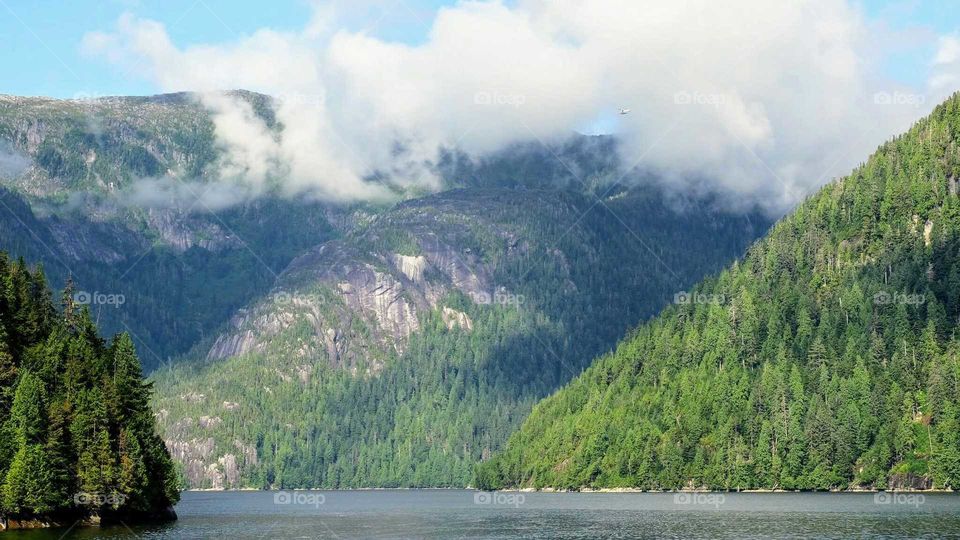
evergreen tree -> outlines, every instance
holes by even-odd
[[[910,475],[926,478],[936,487],[956,487],[960,481],[960,396],[960,335],[953,328],[960,317],[956,294],[960,264],[960,198],[942,187],[934,189],[929,172],[944,168],[944,156],[954,154],[960,132],[960,95],[955,95],[903,136],[888,143],[850,176],[826,187],[785,218],[738,263],[714,279],[704,282],[696,291],[730,299],[729,314],[736,338],[728,339],[716,305],[673,307],[634,332],[613,354],[603,357],[565,388],[540,403],[501,454],[476,469],[488,486],[560,485],[567,479],[557,468],[584,455],[580,433],[558,427],[572,423],[610,434],[602,452],[591,451],[592,463],[613,463],[635,451],[633,443],[662,428],[672,434],[649,466],[652,475],[668,478],[672,487],[705,478],[710,488],[778,486],[789,489],[837,489],[855,486],[886,488]],[[660,351],[672,342],[703,352],[677,364]],[[601,465],[582,485],[609,486],[620,480]],[[731,386],[727,369],[735,357],[747,383],[744,391]],[[654,488],[656,483],[636,476],[626,484]],[[926,222],[933,224],[928,238],[923,230]],[[753,464],[749,475],[744,472],[743,462]],[[780,384],[777,369],[788,375]],[[756,324],[746,315],[755,310]],[[633,432],[631,440],[617,434]]]
[[[83,516],[88,513],[150,513],[162,510],[176,502],[179,496],[175,470],[163,442],[156,433],[149,407],[149,386],[143,382],[140,366],[130,339],[119,335],[109,350],[104,345],[86,311],[74,312],[67,293],[62,317],[55,310],[41,270],[31,272],[22,260],[8,266],[5,254],[0,258],[0,321],[0,509],[0,514],[15,517]]]

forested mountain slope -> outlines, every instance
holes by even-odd
[[[129,331],[141,351],[147,372],[167,361],[175,361],[222,326],[240,308],[267,294],[277,277],[295,257],[328,240],[350,232],[356,224],[392,206],[297,200],[271,193],[222,208],[199,199],[211,185],[230,192],[229,183],[218,176],[225,157],[211,116],[194,94],[182,93],[143,97],[105,97],[69,100],[0,95],[0,247],[43,265],[52,284],[61,288],[71,274],[77,290],[95,301],[97,293],[123,299],[122,305],[91,303],[90,309],[105,332]],[[498,187],[583,190],[580,179],[590,184],[620,177],[613,138],[571,136],[568,140],[548,148],[539,143],[521,144],[475,160],[451,150],[429,167],[441,180],[441,190],[456,187]],[[263,124],[281,136],[284,127],[275,122],[272,97],[238,90],[229,94],[246,102]],[[421,194],[397,194],[398,201]]]
[[[244,185],[244,178],[222,177],[229,158],[211,115],[192,94],[69,100],[0,96],[0,246],[42,265],[57,288],[72,277],[78,302],[88,302],[92,318],[107,332],[129,331],[149,372],[164,364],[178,364],[157,374],[157,413],[167,442],[192,486],[356,486],[465,485],[473,463],[496,450],[536,401],[580,372],[587,359],[608,350],[627,329],[658,311],[675,293],[731,260],[768,227],[764,215],[726,212],[716,201],[665,191],[643,171],[624,171],[613,137],[572,135],[561,141],[520,143],[479,158],[444,149],[434,163],[418,164],[440,181],[436,195],[386,182],[396,200],[347,204],[293,199],[278,188],[212,208],[196,196]],[[232,91],[277,138],[285,135],[269,95]],[[269,186],[283,186],[282,166]]]
[[[319,245],[292,262],[268,297],[238,312],[227,329],[200,351],[207,361],[156,372],[157,409],[168,443],[193,486],[258,487],[464,486],[470,481],[473,463],[495,451],[538,399],[579,373],[585,360],[609,348],[626,329],[657,311],[680,289],[719,267],[747,246],[767,225],[763,216],[738,216],[716,211],[708,201],[693,202],[687,211],[672,210],[663,192],[651,185],[613,188],[601,206],[591,194],[572,190],[480,188],[460,189],[408,201],[370,219],[339,239]]]
[[[172,460],[156,430],[155,420],[149,405],[151,387],[142,380],[140,364],[128,335],[120,333],[108,343],[99,337],[88,313],[72,303],[72,290],[64,292],[62,313],[54,307],[42,270],[31,271],[21,260],[11,261],[0,252],[0,516],[7,527],[44,524],[72,525],[74,520],[129,520],[172,516],[171,506],[179,499],[179,484]]]
[[[203,185],[216,180],[221,155],[210,114],[188,93],[153,96],[65,100],[0,95],[0,247],[33,263],[42,263],[53,286],[62,287],[69,275],[83,298],[90,298],[91,313],[106,332],[129,332],[140,348],[147,371],[180,355],[223,323],[235,310],[267,291],[278,273],[301,251],[337,235],[330,221],[335,210],[316,202],[296,202],[270,196],[231,207],[214,209],[188,195],[204,193]],[[248,92],[234,92],[249,103],[268,125],[273,125],[269,97]],[[174,189],[156,189],[155,182],[170,186],[193,186],[180,189],[187,198],[179,200]],[[123,299],[120,305],[95,302],[108,296]]]
[[[538,404],[501,454],[478,467],[476,481],[482,487],[524,486],[569,488],[629,486],[655,489],[700,488],[727,489],[753,488],[818,489],[839,488],[960,487],[960,361],[957,328],[960,317],[960,97],[955,95],[905,134],[885,144],[851,175],[828,185],[780,222],[739,262],[698,286],[689,303],[669,307],[660,317],[636,329],[621,344],[561,390]]]
[[[218,212],[195,214],[173,211],[154,212],[157,227],[131,212],[101,220],[84,208],[52,214],[43,210],[43,204],[31,204],[23,195],[0,188],[0,248],[22,254],[25,260],[42,264],[53,286],[62,287],[71,276],[80,301],[86,302],[95,320],[107,331],[129,332],[140,350],[145,370],[149,372],[164,362],[173,361],[226,321],[235,310],[268,291],[277,276],[293,258],[306,249],[338,234],[329,221],[330,210],[319,204],[265,199]]]

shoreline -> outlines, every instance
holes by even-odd
[[[184,492],[248,492],[252,491],[273,492],[289,491],[293,492],[308,491],[413,491],[443,491],[460,490],[479,491],[471,487],[370,487],[348,488],[266,488],[242,487],[240,488],[190,488],[181,491]]]
[[[317,491],[338,492],[393,491],[472,491],[476,492],[491,491],[509,493],[580,493],[603,494],[630,493],[682,493],[733,494],[738,493],[757,494],[804,493],[840,494],[894,493],[945,494],[958,493],[951,489],[877,489],[863,488],[820,490],[810,490],[764,489],[719,490],[701,489],[658,490],[626,487],[612,488],[582,488],[578,489],[536,488],[512,488],[496,490],[481,490],[469,487],[393,487],[331,488],[300,488],[266,489],[249,487],[235,488],[194,488],[183,490],[183,492],[207,493],[212,492],[281,492],[285,491],[296,492]]]
[[[130,527],[126,524],[138,525],[175,522],[179,519],[173,505],[168,507],[145,511],[99,512],[58,512],[25,516],[12,516],[0,515],[0,532],[23,530],[67,528],[68,532],[75,527],[88,528],[107,527],[121,525]]]

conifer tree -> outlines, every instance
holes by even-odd
[[[117,336],[109,350],[99,336],[87,310],[74,311],[71,294],[64,294],[64,314],[57,315],[41,269],[31,272],[21,259],[8,266],[6,257],[0,253],[0,456],[0,516],[35,517],[111,512],[122,513],[154,513],[178,501],[179,487],[175,469],[161,438],[157,435],[149,407],[150,389],[143,381],[140,364],[129,336]]]

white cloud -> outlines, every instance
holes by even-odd
[[[930,81],[931,90],[936,96],[941,97],[960,89],[960,36],[956,35],[939,37],[938,49],[933,62],[933,74]]]
[[[252,192],[239,186],[223,183],[202,183],[190,180],[184,181],[168,177],[145,178],[134,181],[128,193],[119,199],[120,203],[136,207],[161,208],[173,208],[183,210],[214,211],[240,203],[254,196]]]
[[[934,63],[938,65],[948,65],[956,63],[960,60],[960,37],[956,36],[942,36],[939,41],[939,48],[935,58]]]
[[[29,158],[18,151],[4,141],[0,141],[0,178],[16,178],[23,174],[29,167],[31,162]]]
[[[205,93],[202,101],[215,113],[219,142],[228,151],[223,176],[257,191],[276,181],[289,194],[308,193],[337,200],[382,196],[382,192],[362,178],[381,171],[401,183],[436,186],[436,178],[420,164],[435,157],[438,146],[457,147],[474,154],[495,150],[523,139],[556,140],[621,106],[633,111],[618,118],[624,161],[659,169],[669,179],[706,178],[743,200],[757,200],[779,211],[864,158],[870,150],[926,112],[933,103],[877,99],[878,93],[918,92],[880,80],[874,55],[883,36],[846,0],[771,2],[767,0],[656,2],[629,0],[521,0],[515,7],[496,2],[464,2],[437,12],[425,43],[414,46],[383,41],[363,32],[336,30],[344,2],[318,3],[314,17],[298,34],[263,30],[229,43],[177,48],[159,23],[124,15],[113,32],[87,34],[84,50],[150,76],[164,91],[197,90]],[[282,97],[276,116],[285,129],[278,138],[240,101],[210,92],[241,87]],[[954,85],[959,44],[951,37],[942,41],[936,64],[940,78],[930,80],[938,93]]]

